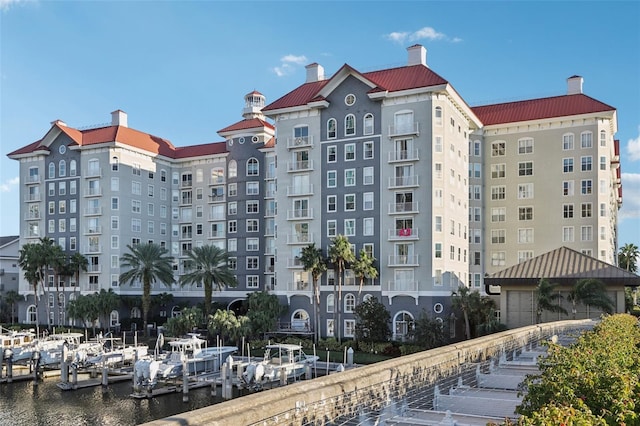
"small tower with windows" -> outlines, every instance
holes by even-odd
[[[246,119],[258,118],[264,120],[265,118],[261,111],[265,105],[265,99],[264,95],[259,92],[255,90],[245,96],[245,106],[241,115]]]

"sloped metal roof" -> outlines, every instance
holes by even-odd
[[[629,286],[640,286],[640,276],[564,246],[543,254],[485,277],[485,285],[489,286],[512,285],[527,285],[536,284],[542,278],[546,278],[553,282],[572,285],[577,280],[585,278],[593,278],[601,280],[606,284],[615,284]]]

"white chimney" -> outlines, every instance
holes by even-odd
[[[420,44],[416,44],[407,48],[408,54],[408,61],[407,66],[418,65],[422,65],[427,66],[426,56],[427,52],[426,48]]]
[[[120,110],[116,110],[116,111],[111,112],[112,120],[112,126],[117,126],[128,127],[127,115],[124,111]]]
[[[307,71],[306,78],[306,83],[321,81],[325,79],[324,68],[320,65],[316,63],[312,63],[305,67]]]
[[[583,87],[583,78],[580,76],[575,75],[570,77],[567,80],[567,95],[580,94],[584,93],[583,92],[582,85]]]

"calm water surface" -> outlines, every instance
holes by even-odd
[[[29,381],[6,384],[0,384],[0,425],[22,426],[51,425],[61,426],[102,425],[134,425],[192,410],[214,404],[222,401],[219,388],[216,396],[211,396],[209,387],[192,390],[189,394],[189,402],[182,402],[182,393],[169,394],[150,399],[137,400],[129,396],[132,390],[132,383],[126,382],[113,384],[104,389],[100,386],[70,391],[62,391],[56,385],[60,378],[53,377],[42,380],[36,387]],[[233,396],[237,398],[236,389]]]

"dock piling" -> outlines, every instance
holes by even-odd
[[[183,399],[182,397],[183,402],[187,402],[189,401],[189,397],[188,392],[189,394],[188,373],[188,369],[185,356],[183,354],[182,359],[182,382]]]

